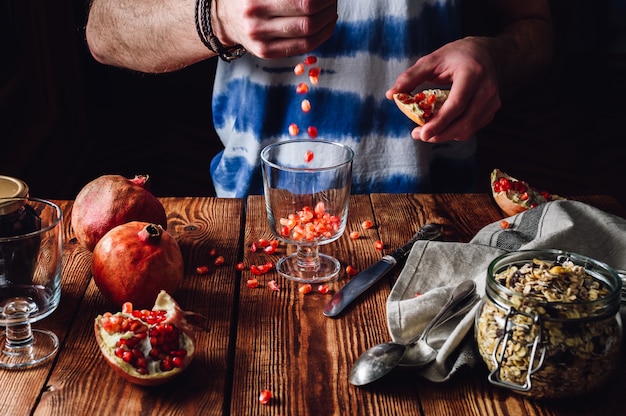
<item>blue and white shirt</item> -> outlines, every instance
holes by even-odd
[[[342,142],[354,150],[352,193],[408,193],[471,191],[473,187],[475,140],[434,144],[413,140],[409,134],[416,125],[403,115],[385,95],[385,91],[392,86],[399,74],[414,64],[419,57],[461,36],[460,0],[359,0],[357,7],[353,2],[341,1],[338,5],[339,19],[332,37],[311,54],[317,57],[321,71],[318,85],[310,84],[307,73],[297,76],[294,72],[295,65],[304,61],[305,56],[276,60],[266,60],[247,55],[231,63],[219,62],[217,70],[212,104],[215,128],[225,147],[211,162],[211,174],[218,197],[244,197],[249,194],[263,194],[259,155],[263,147],[275,141],[290,139],[289,124],[299,125],[299,138],[307,138],[307,126],[316,126],[320,139]],[[302,81],[310,85],[307,94],[297,94],[296,88]],[[305,114],[300,107],[304,97],[311,102],[311,110]]]

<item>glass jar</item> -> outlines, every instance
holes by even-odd
[[[38,231],[41,227],[41,220],[38,214],[27,202],[29,191],[28,186],[21,180],[6,176],[0,176],[0,287],[11,284],[21,283],[30,284],[36,257],[40,243],[38,234],[28,238],[19,237]]]
[[[534,398],[558,398],[581,394],[597,389],[611,377],[617,361],[621,358],[622,327],[620,309],[621,280],[613,269],[602,263],[581,255],[557,250],[527,250],[504,254],[491,262],[487,271],[486,294],[475,318],[475,337],[479,353],[490,371],[488,378],[491,383]]]

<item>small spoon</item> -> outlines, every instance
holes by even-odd
[[[370,348],[357,359],[350,373],[349,378],[350,383],[357,386],[368,384],[383,377],[396,367],[402,360],[405,354],[408,345],[416,344],[415,348],[419,348],[419,352],[415,352],[412,366],[417,366],[424,365],[435,359],[437,352],[424,341],[428,333],[449,310],[457,305],[475,291],[475,283],[471,280],[467,280],[455,287],[446,303],[442,308],[424,329],[420,335],[406,344],[407,345],[395,342],[389,342],[376,345]],[[414,361],[418,356],[421,357],[420,362]]]

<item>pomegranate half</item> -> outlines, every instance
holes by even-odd
[[[95,318],[94,326],[95,336],[99,347],[108,364],[123,378],[133,383],[144,386],[152,386],[162,384],[181,374],[191,362],[195,351],[193,329],[185,319],[186,314],[167,292],[161,290],[151,311],[134,309],[132,303],[128,302],[122,306],[122,311],[115,314],[108,312]]]
[[[155,223],[167,228],[167,219],[165,209],[159,200],[146,189],[148,179],[148,175],[137,175],[132,180],[119,175],[103,175],[86,184],[80,191],[74,201],[71,216],[71,223],[77,240],[91,252],[101,237],[115,226],[132,221],[142,221]]]
[[[119,305],[129,302],[140,308],[149,308],[161,290],[171,293],[175,293],[183,279],[184,269],[184,262],[180,248],[174,237],[157,224],[136,221],[132,221],[115,227],[104,235],[95,247],[92,256],[92,272],[96,285],[107,299]]]

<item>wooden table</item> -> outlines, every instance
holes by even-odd
[[[118,310],[101,296],[90,275],[91,254],[75,242],[70,226],[72,201],[58,201],[66,214],[62,301],[57,311],[38,325],[55,331],[61,341],[61,350],[54,361],[27,371],[0,371],[0,414],[5,415],[314,415],[521,415],[621,414],[626,390],[626,367],[623,361],[616,379],[600,392],[589,397],[547,402],[533,401],[488,384],[483,366],[462,374],[444,384],[431,383],[403,370],[393,373],[381,381],[365,387],[354,387],[346,380],[353,363],[369,346],[390,340],[385,319],[385,303],[400,266],[367,292],[338,319],[323,317],[321,310],[332,294],[299,294],[297,285],[283,279],[274,272],[261,277],[261,287],[252,290],[244,284],[251,272],[235,270],[236,263],[243,260],[248,266],[276,260],[284,250],[273,256],[250,252],[249,246],[260,238],[270,238],[263,197],[255,196],[247,200],[206,198],[162,198],[169,220],[168,230],[179,240],[186,262],[185,280],[175,297],[183,308],[206,315],[211,323],[210,331],[197,333],[197,353],[191,367],[174,383],[154,388],[142,388],[123,381],[108,367],[100,353],[93,336],[93,320],[98,313]],[[503,217],[487,194],[405,195],[352,195],[347,230],[359,230],[362,220],[373,220],[378,226],[363,233],[359,240],[351,240],[347,234],[321,250],[361,270],[382,257],[372,244],[380,238],[388,250],[403,244],[423,222],[439,222],[445,224],[444,240],[466,242],[484,226]],[[576,198],[623,217],[626,212],[611,196],[591,196]],[[275,398],[265,406],[257,401],[262,388],[271,390]],[[227,259],[221,267],[212,266],[211,249]],[[269,290],[264,283],[275,278],[282,288],[279,292]],[[333,291],[342,286],[347,279],[344,273],[331,287]],[[197,275],[196,266],[210,265],[209,274]]]

